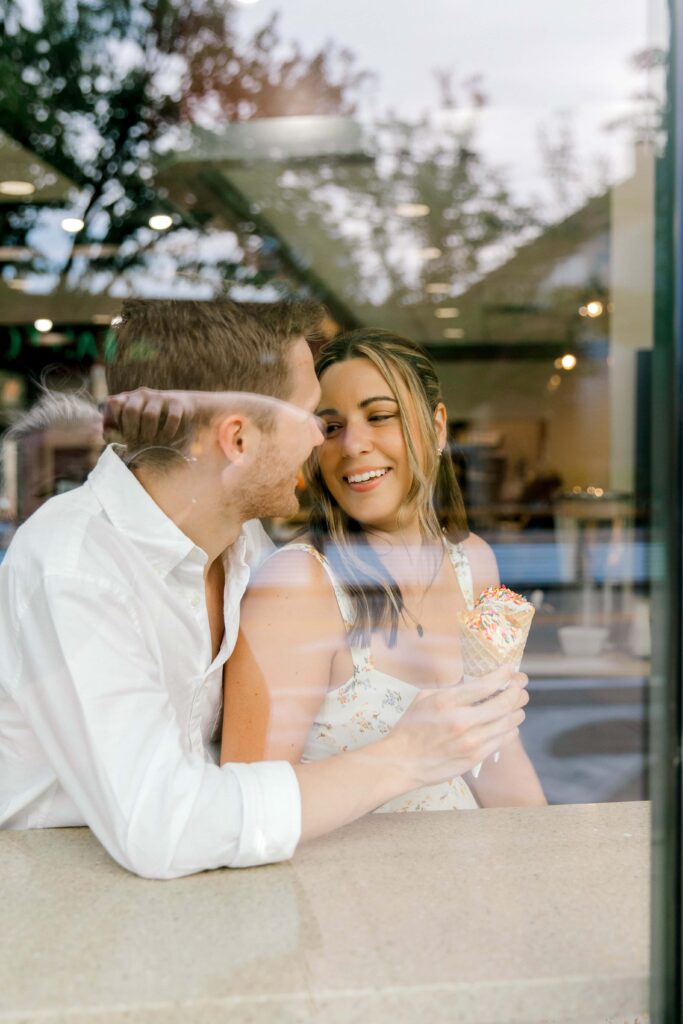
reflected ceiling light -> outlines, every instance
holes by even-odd
[[[51,331],[53,327],[53,321],[48,318],[39,318],[34,321],[34,326],[39,332],[44,333]]]
[[[588,317],[595,318],[601,316],[604,309],[602,301],[597,300],[592,300],[586,304],[586,314]]]
[[[413,218],[422,217],[428,215],[431,209],[427,205],[418,203],[402,203],[396,206],[396,213],[400,216],[408,218]]]
[[[455,307],[443,307],[445,308],[435,309],[435,317],[442,319],[448,319],[455,318],[459,316],[459,310]]]
[[[451,287],[448,283],[440,282],[433,282],[426,285],[426,291],[430,294],[445,294],[450,293]]]
[[[465,335],[465,330],[461,328],[446,328],[443,333],[444,338],[451,339],[462,339]]]
[[[547,383],[547,391],[554,392],[560,386],[561,382],[561,378],[558,374],[553,374],[549,379]]]
[[[565,354],[560,360],[561,367],[565,370],[569,371],[574,369],[577,364],[577,358],[572,354]]]
[[[158,214],[150,217],[148,221],[149,226],[154,230],[163,231],[171,227],[173,223],[172,217],[166,214]]]
[[[437,247],[426,247],[420,251],[420,256],[425,259],[436,259],[442,255],[442,251]]]
[[[7,196],[20,197],[32,195],[35,191],[35,185],[30,182],[19,180],[9,180],[5,181],[0,181],[0,193]]]
[[[584,305],[580,307],[579,307],[578,311],[580,316],[583,317],[589,316],[588,315],[587,307]]]
[[[595,487],[593,490],[594,495],[597,497],[602,497],[604,494],[604,489],[599,487]]]
[[[84,222],[81,218],[70,217],[68,218],[64,218],[61,222],[61,226],[63,230],[69,233],[79,233],[84,227]]]

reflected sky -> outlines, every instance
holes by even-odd
[[[256,5],[240,8],[238,24],[246,34],[278,12],[283,38],[295,40],[309,53],[331,41],[354,52],[359,67],[377,73],[372,87],[360,97],[359,114],[364,120],[384,115],[390,109],[403,118],[416,118],[426,112],[449,123],[459,115],[441,109],[433,69],[452,69],[456,82],[474,75],[482,75],[482,87],[490,102],[479,117],[482,148],[496,161],[506,163],[519,188],[544,188],[537,134],[541,122],[551,125],[556,116],[569,112],[585,174],[597,157],[609,157],[613,178],[627,177],[633,164],[628,132],[605,132],[604,125],[628,113],[633,107],[632,95],[643,85],[643,76],[631,67],[630,57],[651,43],[648,0],[604,0],[599,4],[586,0],[548,4],[547,0],[427,0],[426,4],[396,3],[391,0],[327,0],[324,19],[316,0],[261,0]]]

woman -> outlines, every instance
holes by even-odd
[[[385,331],[358,329],[325,345],[316,364],[322,395],[318,414],[324,421],[325,442],[312,456],[306,471],[313,504],[306,536],[271,556],[256,575],[242,604],[240,638],[226,669],[222,761],[317,760],[370,743],[390,730],[421,689],[453,685],[463,676],[455,619],[483,589],[499,583],[495,559],[489,546],[467,530],[463,504],[446,445],[447,418],[434,368],[418,345]],[[539,781],[518,738],[496,759],[488,759],[478,778],[458,779],[417,791],[383,806],[380,810],[420,810],[545,803]]]

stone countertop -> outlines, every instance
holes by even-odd
[[[0,1023],[220,1024],[405,1024],[423,1020],[443,1024],[635,1024],[647,1008],[649,960],[649,804],[620,804],[373,815],[300,849],[292,862],[255,869],[221,870],[172,881],[147,881],[128,874],[111,860],[86,828],[0,833],[0,905],[2,909],[0,972]]]

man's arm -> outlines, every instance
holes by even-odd
[[[184,749],[178,720],[154,654],[153,613],[140,609],[134,595],[80,576],[51,574],[35,588],[18,620],[21,663],[18,678],[11,683],[11,694],[23,712],[64,790],[112,857],[129,870],[147,877],[170,878],[221,866],[244,866],[286,859],[292,855],[300,836],[300,795],[296,778],[290,765],[269,763],[220,767]]]
[[[506,668],[474,687],[462,686],[419,696],[390,736],[363,750],[295,768],[284,762],[216,766],[183,749],[178,721],[135,611],[133,596],[88,580],[68,575],[52,575],[36,588],[20,616],[21,667],[10,691],[26,717],[64,789],[111,856],[128,869],[145,877],[172,878],[211,868],[262,864],[290,857],[301,837],[309,839],[347,823],[393,797],[422,785],[457,775],[511,740],[524,716],[525,692],[514,684],[489,702],[472,707],[473,702],[497,691],[512,672]]]

